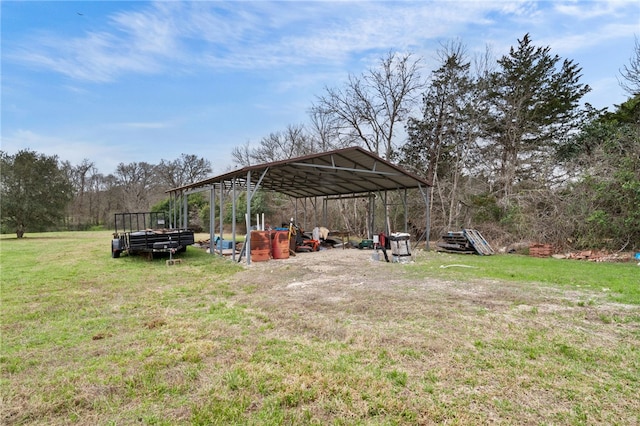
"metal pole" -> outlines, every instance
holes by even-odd
[[[389,236],[391,232],[390,219],[389,221],[388,210],[388,193],[385,189],[384,194],[384,220],[385,222],[384,227],[386,230],[385,234]]]
[[[369,226],[367,239],[372,239],[375,231],[375,194],[369,192]]]
[[[209,222],[210,230],[210,254],[213,255],[215,251],[215,230],[214,226],[215,222],[215,185],[212,185],[210,192],[210,224]]]
[[[421,186],[419,188],[422,194],[425,201],[426,209],[426,224],[425,237],[426,241],[425,243],[426,247],[426,251],[429,251],[430,231],[430,193],[432,188],[427,186],[426,193]]]
[[[408,231],[408,220],[407,216],[408,216],[407,196],[407,190],[405,187],[404,192],[404,196],[403,200],[404,206],[404,232],[407,233]]]
[[[327,228],[328,228],[328,201],[327,197],[323,197],[323,226]]]
[[[183,200],[184,215],[183,220],[183,229],[187,229],[188,227],[188,195],[185,194]]]
[[[232,257],[232,260],[235,261],[236,259],[235,240],[236,242],[236,219],[237,221],[236,214],[236,178],[233,178],[232,183],[232,238],[234,246]]]
[[[223,254],[222,250],[223,246],[222,243],[224,238],[223,237],[223,184],[221,181],[220,186],[219,207],[219,221],[220,227],[219,225],[220,235],[220,255],[222,258]]]
[[[247,173],[247,195],[246,197],[247,201],[246,214],[246,218],[247,232],[245,240],[245,246],[246,248],[245,253],[247,265],[250,265],[251,259],[251,231],[250,229],[251,217],[251,172],[250,169]]]

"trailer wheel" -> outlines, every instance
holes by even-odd
[[[116,248],[113,241],[112,240],[111,248],[111,252],[112,258],[119,258],[120,256],[121,250],[117,249]]]

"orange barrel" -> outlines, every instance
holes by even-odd
[[[271,256],[271,247],[269,231],[251,231],[250,237],[251,239],[251,260],[256,262],[269,260]]]
[[[289,232],[281,230],[272,233],[272,238],[271,243],[273,259],[289,259]]]

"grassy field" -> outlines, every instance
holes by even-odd
[[[636,262],[624,263],[605,263],[546,258],[542,259],[528,256],[502,255],[485,257],[481,256],[453,255],[440,253],[433,253],[420,257],[412,267],[416,274],[449,279],[466,280],[479,277],[516,282],[533,282],[578,289],[590,289],[607,293],[611,301],[640,305],[640,268]]]
[[[636,264],[602,264],[511,256],[484,257],[421,253],[411,265],[359,262],[346,258],[348,250],[323,265],[271,261],[245,268],[189,247],[182,264],[167,267],[163,260],[149,261],[133,257],[110,259],[110,232],[75,233],[28,234],[24,240],[5,235],[0,239],[1,295],[1,354],[2,424],[172,425],[283,424],[388,425],[439,424],[515,424],[626,425],[640,422],[640,269]],[[297,256],[295,262],[313,258]]]

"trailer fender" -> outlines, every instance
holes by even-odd
[[[122,243],[120,239],[114,238],[113,240],[112,238],[111,248],[111,252],[112,258],[119,258],[122,251]]]

